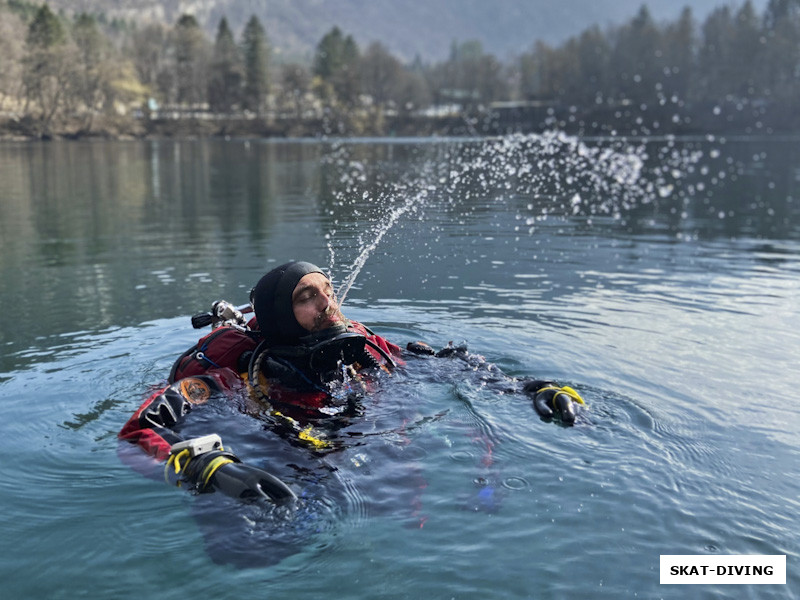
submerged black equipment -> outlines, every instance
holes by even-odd
[[[342,365],[350,365],[359,361],[364,367],[374,363],[374,358],[364,366],[366,337],[361,334],[347,331],[346,326],[338,325],[333,327],[301,337],[298,344],[289,346],[272,346],[269,353],[276,357],[287,359],[299,366],[313,373],[322,374],[336,370]]]
[[[266,340],[261,342],[252,355],[248,370],[249,382],[256,390],[260,389],[259,375],[280,381],[284,384],[297,389],[310,388],[328,392],[322,385],[337,380],[341,381],[345,378],[344,368],[356,364],[361,368],[375,368],[381,365],[368,350],[367,346],[376,350],[384,360],[387,367],[396,367],[395,362],[386,351],[360,333],[350,331],[343,325],[338,325],[322,331],[309,334],[300,338],[298,344],[285,346],[271,346]]]
[[[259,372],[270,378],[276,378],[291,385],[299,379],[313,385],[317,382],[327,382],[338,378],[342,366],[347,366],[357,363],[362,367],[377,366],[377,362],[366,349],[367,340],[365,336],[359,333],[347,331],[346,326],[340,325],[301,337],[298,344],[283,346],[272,346],[265,340],[255,350],[251,359],[248,371],[251,384],[256,384]]]

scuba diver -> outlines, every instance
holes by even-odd
[[[375,334],[360,323],[346,319],[339,309],[330,279],[315,265],[305,262],[292,262],[273,269],[262,278],[252,290],[251,299],[262,339],[249,361],[248,373],[249,383],[260,399],[274,406],[278,405],[296,415],[313,417],[315,412],[331,415],[347,410],[340,402],[353,387],[366,388],[370,381],[368,374],[395,368],[401,354],[400,347]]]
[[[184,416],[215,394],[244,395],[248,400],[246,411],[257,413],[288,439],[320,453],[337,448],[330,434],[360,414],[359,397],[373,390],[382,375],[404,365],[404,351],[360,323],[347,319],[340,311],[330,278],[319,268],[309,262],[288,262],[267,272],[250,292],[250,306],[240,310],[225,302],[215,302],[211,313],[192,317],[195,328],[212,324],[212,331],[177,359],[170,373],[168,385],[149,396],[119,432],[119,438],[133,442],[158,459],[167,461],[166,471],[169,478],[198,492],[218,491],[240,499],[266,498],[278,504],[296,499],[294,491],[274,475],[246,463],[222,446],[222,440],[215,434],[184,440],[177,431]],[[452,344],[438,351],[423,342],[409,342],[405,355],[458,360],[497,390],[519,392],[531,397],[535,408],[544,420],[556,418],[568,425],[574,423],[581,397],[573,389],[542,380],[520,380],[507,376],[482,358]],[[243,315],[252,309],[256,316],[248,321]]]

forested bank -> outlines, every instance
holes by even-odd
[[[478,41],[454,42],[447,61],[403,63],[377,41],[361,49],[351,36],[334,27],[324,36],[306,62],[285,62],[271,50],[268,33],[255,15],[240,32],[233,32],[223,17],[213,35],[207,34],[192,15],[183,15],[174,25],[110,21],[102,15],[55,14],[48,6],[10,0],[0,3],[0,136],[25,138],[208,135],[300,136],[347,135],[480,135],[558,127],[578,133],[660,134],[677,133],[788,133],[800,130],[800,0],[771,0],[760,15],[750,2],[717,8],[699,24],[688,7],[675,22],[656,23],[645,5],[630,22],[607,28],[591,27],[556,47],[532,40],[530,49],[504,61],[484,51]]]

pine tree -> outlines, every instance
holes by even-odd
[[[677,22],[667,26],[664,33],[663,48],[663,54],[665,61],[663,88],[665,94],[670,97],[674,95],[684,101],[690,99],[692,83],[695,79],[694,74],[697,41],[696,36],[696,28],[691,9],[687,6],[682,12]]]
[[[631,101],[636,105],[653,101],[655,94],[655,87],[662,77],[663,71],[663,62],[660,58],[661,34],[645,4],[644,4],[631,22],[619,31],[612,61],[618,72],[615,91],[618,99]]]
[[[243,103],[244,108],[255,112],[259,115],[263,115],[269,88],[268,68],[269,64],[269,49],[265,31],[259,19],[254,14],[245,26],[242,38],[242,52],[244,60],[244,80]]]
[[[701,97],[709,102],[720,101],[731,93],[730,82],[734,76],[735,66],[732,61],[733,57],[734,29],[733,18],[729,6],[723,6],[711,12],[703,24],[700,48],[698,54],[698,69],[701,75]]]
[[[241,52],[236,44],[226,18],[223,17],[219,23],[210,71],[208,95],[210,105],[212,110],[220,112],[231,112],[241,101],[241,91],[244,74]]]
[[[344,40],[342,47],[341,58],[341,65],[338,71],[333,78],[333,83],[334,89],[339,100],[347,106],[351,107],[356,105],[361,91],[360,82],[360,51],[353,37],[349,34]]]
[[[344,50],[344,38],[341,30],[337,27],[333,27],[329,32],[325,34],[318,44],[316,50],[313,62],[313,74],[318,77],[327,82],[331,82],[335,74],[339,72],[342,67],[344,60],[343,56]]]
[[[359,67],[360,53],[357,45],[353,37],[349,35],[345,37],[338,27],[333,27],[320,41],[317,46],[313,63],[313,74],[319,79],[317,86],[323,99],[328,102],[336,100],[348,106],[352,106],[356,104],[360,91],[360,80]]]
[[[182,15],[174,27],[175,70],[177,87],[177,101],[184,104],[195,105],[203,103],[206,99],[207,82],[208,41],[195,17],[191,15]]]
[[[779,113],[777,120],[783,121],[784,125],[791,119],[794,123],[798,124],[800,89],[800,80],[797,76],[800,71],[800,0],[770,0],[765,12],[764,22],[766,43],[759,70],[766,79],[764,89],[765,95],[769,95]]]
[[[28,29],[27,40],[28,46],[34,48],[49,49],[64,43],[66,39],[64,28],[58,18],[51,10],[47,4],[43,4],[36,14]]]
[[[746,0],[736,15],[733,33],[732,56],[732,63],[735,67],[735,77],[731,83],[731,89],[738,97],[752,97],[758,94],[758,89],[762,81],[760,70],[763,50],[761,23],[750,0]]]
[[[766,29],[771,31],[779,28],[781,24],[792,23],[796,26],[800,25],[800,0],[769,0],[765,10],[764,21]]]

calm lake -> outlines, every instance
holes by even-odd
[[[578,139],[550,134],[495,139],[327,141],[208,140],[0,144],[0,391],[4,441],[0,471],[0,576],[5,598],[458,598],[792,598],[800,594],[800,299],[800,139]],[[342,450],[319,457],[278,437],[267,425],[220,398],[188,415],[184,434],[217,433],[239,456],[284,478],[302,498],[294,512],[234,501],[218,494],[195,495],[165,483],[161,467],[115,436],[154,387],[164,382],[174,359],[199,338],[188,319],[221,298],[241,305],[263,272],[293,258],[329,268],[337,285],[352,282],[342,310],[398,344],[421,339],[437,348],[460,341],[511,376],[554,379],[579,391],[588,405],[572,428],[539,419],[528,397],[497,392],[458,360],[410,358],[406,366],[381,380]],[[658,561],[663,554],[786,554],[787,585],[660,586]]]

